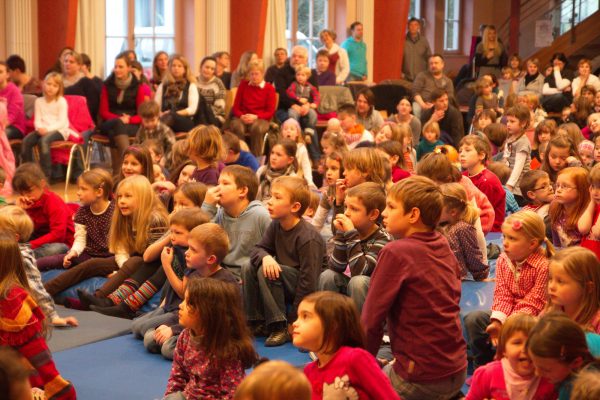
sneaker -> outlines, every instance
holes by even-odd
[[[81,289],[77,289],[77,294],[82,305],[84,309],[89,310],[91,305],[95,305],[101,307],[107,307],[114,306],[114,303],[110,299],[106,298],[100,298],[93,295]]]
[[[265,347],[273,347],[280,346],[290,341],[290,336],[288,331],[286,326],[286,328],[272,332],[265,341]]]
[[[122,303],[118,305],[114,305],[107,307],[100,307],[92,304],[90,307],[91,310],[102,314],[114,317],[126,319],[133,319],[137,314],[129,308],[125,303]]]

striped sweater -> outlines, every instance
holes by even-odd
[[[331,270],[342,273],[345,271],[347,266],[350,268],[351,276],[364,275],[370,277],[375,268],[379,251],[388,243],[393,239],[383,228],[379,227],[374,233],[364,240],[361,241],[357,230],[353,229],[346,232],[337,231],[334,240],[334,249],[328,261],[328,266]]]

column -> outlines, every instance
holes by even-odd
[[[230,4],[229,0],[208,0],[207,3],[207,49],[207,55],[219,51],[229,51],[230,47]]]
[[[6,1],[5,6],[6,47],[6,51],[7,55],[18,54],[24,59],[29,72],[34,76],[38,76],[37,37],[37,0],[21,0],[19,1]]]

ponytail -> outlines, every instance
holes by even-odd
[[[546,247],[545,250],[545,254],[547,258],[549,258],[553,257],[556,252],[556,250],[551,240],[550,240],[546,237],[545,236],[544,241]]]

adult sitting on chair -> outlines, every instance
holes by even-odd
[[[449,103],[449,97],[448,92],[442,89],[438,89],[431,93],[432,108],[424,111],[421,117],[421,121],[423,126],[429,122],[436,122],[439,124],[441,133],[440,140],[457,148],[464,134],[464,126],[461,112],[455,107]]]
[[[242,80],[236,94],[232,111],[234,117],[231,121],[231,128],[242,140],[246,136],[250,136],[250,149],[253,154],[258,157],[261,155],[263,138],[269,127],[270,121],[275,113],[276,103],[276,94],[275,89],[271,84],[264,81],[264,66],[262,60],[259,60],[250,64],[249,66],[247,79]]]
[[[413,111],[414,115],[420,118],[423,111],[433,107],[432,93],[437,89],[442,89],[446,91],[451,102],[456,106],[454,98],[454,86],[452,80],[444,74],[444,60],[442,56],[438,54],[434,54],[429,57],[428,62],[429,67],[428,71],[422,71],[417,74],[413,84],[413,94],[414,98],[413,107]]]
[[[115,60],[113,72],[105,81],[102,89],[100,103],[100,116],[103,120],[99,127],[100,132],[110,138],[112,167],[114,176],[119,175],[122,162],[122,156],[129,144],[129,138],[136,135],[141,119],[137,114],[137,110],[140,104],[149,98],[150,88],[140,83],[130,71],[130,60],[124,55],[120,53]]]
[[[68,51],[63,58],[63,68],[64,94],[67,95],[85,96],[90,114],[95,121],[99,111],[99,103],[101,90],[96,82],[86,76],[85,77],[83,59],[80,54],[73,51]]]

